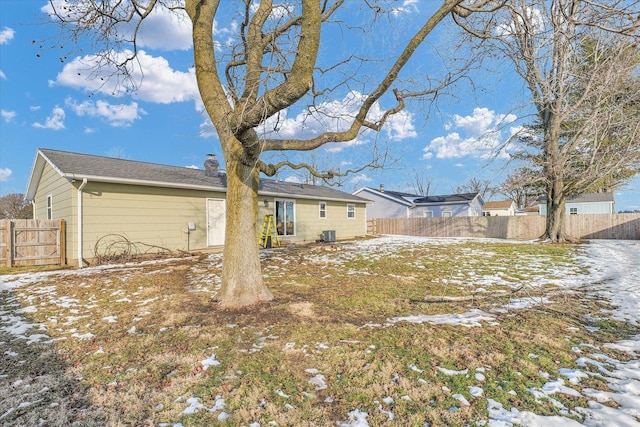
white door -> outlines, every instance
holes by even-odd
[[[226,205],[224,199],[207,199],[207,238],[208,246],[219,246],[224,245],[226,217]]]

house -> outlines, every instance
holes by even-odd
[[[534,215],[539,215],[539,208],[538,204],[533,206],[529,206],[523,209],[519,210],[516,211],[515,215],[523,216]]]
[[[413,194],[393,191],[386,191],[382,184],[379,190],[367,187],[357,190],[353,194],[369,200],[373,203],[367,206],[367,218],[396,218],[429,217],[475,216],[481,215],[483,202],[479,193],[472,193],[431,196],[421,196]]]
[[[511,200],[504,200],[500,201],[489,201],[484,204],[482,208],[483,216],[514,216],[516,213],[516,207],[515,203]]]
[[[46,149],[39,149],[36,154],[25,197],[33,205],[34,219],[64,219],[66,223],[66,256],[68,264],[77,264],[79,259],[87,260],[96,257],[112,239],[125,239],[146,251],[159,249],[195,251],[223,245],[225,233],[226,191],[226,175],[217,169],[217,160],[207,159],[205,170],[171,166]],[[262,179],[259,185],[259,222],[256,226],[256,241],[264,216],[274,214],[280,239],[283,243],[316,241],[325,230],[338,239],[348,239],[366,234],[366,205],[368,200],[327,187]]]
[[[391,191],[386,191],[382,183],[378,190],[370,187],[364,187],[354,192],[354,195],[365,198],[374,203],[367,204],[366,212],[367,218],[406,218],[411,217],[411,210],[414,205],[413,201],[423,196],[403,192]]]
[[[584,194],[572,196],[567,198],[565,204],[565,214],[611,214],[615,213],[614,204],[614,193],[586,193]],[[547,199],[546,196],[542,196],[537,199],[540,215],[546,215],[547,211],[546,203]]]
[[[455,194],[423,197],[414,200],[414,206],[412,210],[412,217],[446,217],[469,216],[480,216],[482,212],[482,208],[484,203],[479,193],[465,193],[461,194]]]

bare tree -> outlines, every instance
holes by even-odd
[[[55,15],[73,41],[88,37],[101,48],[97,66],[117,66],[119,76],[129,77],[138,52],[136,41],[142,23],[159,8],[185,14],[192,26],[195,73],[202,102],[219,138],[226,164],[227,182],[227,211],[222,285],[217,297],[224,307],[239,307],[273,299],[263,281],[257,242],[258,203],[257,198],[259,174],[274,176],[280,168],[304,169],[315,178],[328,179],[354,172],[372,164],[341,170],[316,171],[310,164],[293,162],[288,158],[270,163],[264,160],[263,154],[293,150],[308,152],[324,145],[354,141],[364,130],[378,132],[392,116],[403,110],[407,99],[432,96],[460,77],[461,72],[452,72],[440,78],[424,79],[426,87],[406,89],[398,85],[401,71],[439,23],[451,14],[468,15],[484,7],[491,7],[492,0],[442,0],[438,4],[428,3],[431,14],[402,45],[370,50],[379,57],[361,58],[358,51],[339,57],[333,64],[319,63],[320,53],[332,48],[321,44],[323,27],[339,25],[349,47],[349,38],[364,34],[371,36],[377,33],[349,23],[353,18],[352,7],[362,7],[357,15],[368,14],[366,21],[372,25],[393,17],[393,10],[384,9],[394,1],[369,1],[355,4],[344,0],[303,0],[274,4],[273,0],[224,2],[217,0],[125,0],[116,2],[87,0],[64,2],[50,0]],[[276,129],[281,112],[294,105],[318,114],[320,100],[335,97],[337,89],[362,87],[352,101],[358,104],[355,114],[341,117],[342,126],[322,131],[305,139],[280,137],[274,132],[266,132],[267,125]],[[385,95],[393,100],[394,105],[373,116],[373,107],[379,105]],[[376,74],[362,74],[361,67],[376,63]],[[235,34],[220,34],[213,29],[222,27],[236,30]]]
[[[547,199],[546,231],[544,237],[558,243],[569,238],[564,231],[565,200],[570,196],[591,189],[596,182],[607,177],[622,180],[639,172],[640,146],[637,142],[639,127],[637,117],[637,89],[629,92],[621,91],[621,87],[628,86],[635,77],[637,66],[637,48],[639,5],[637,1],[535,0],[507,0],[504,8],[490,15],[475,14],[465,19],[454,16],[459,24],[471,35],[478,38],[492,59],[499,52],[511,63],[530,91],[540,137],[532,139],[527,148],[541,170]],[[615,170],[625,170],[624,176],[616,175]],[[635,118],[629,121],[629,113]]]
[[[431,194],[435,191],[436,185],[434,185],[434,177],[428,174],[426,169],[419,169],[413,168],[411,177],[411,181],[409,185],[414,193],[414,194],[422,196],[427,196]]]
[[[479,193],[483,200],[489,200],[493,195],[495,191],[492,186],[491,180],[487,179],[471,178],[467,182],[456,187],[455,190],[456,193]]]
[[[33,212],[31,206],[25,202],[24,195],[17,193],[11,193],[0,198],[0,219],[29,219],[33,218]]]
[[[507,197],[515,203],[518,209],[523,209],[532,205],[537,198],[544,193],[543,182],[540,171],[525,167],[520,167],[513,172],[497,187],[496,191],[501,194]]]

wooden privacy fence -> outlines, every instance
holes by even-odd
[[[527,240],[539,238],[545,231],[545,216],[532,215],[528,216],[459,217],[443,218],[376,218],[368,221],[368,231],[372,234],[389,234],[432,237],[463,237],[496,238]],[[640,239],[640,214],[617,214],[603,215],[566,215],[565,220],[566,233],[573,238],[586,239],[624,239],[635,240]]]
[[[0,265],[10,267],[36,265],[65,264],[65,220],[44,220],[20,219],[18,220],[0,220]]]

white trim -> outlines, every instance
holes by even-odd
[[[288,219],[286,211],[286,202],[293,202],[293,233],[291,234],[278,234],[279,237],[295,237],[297,234],[297,219],[296,208],[297,202],[296,204],[296,199],[288,198],[274,198],[274,218],[276,222],[276,232],[278,232],[277,227],[278,216],[277,215],[277,206],[278,202],[284,202],[283,213],[285,217],[284,220]],[[286,226],[283,221],[283,227]],[[283,233],[285,230],[283,229]]]
[[[327,205],[326,201],[320,201],[318,202],[319,212],[319,219],[325,220],[328,219]],[[322,205],[324,205],[324,209],[323,210]],[[324,216],[322,215],[324,212]]]
[[[356,219],[356,207],[354,203],[348,203],[346,204],[347,212],[347,219]],[[353,210],[353,216],[349,216],[350,210],[351,207]]]
[[[85,177],[77,190],[77,230],[78,263],[78,267],[83,268],[84,261],[83,260],[83,190],[86,185],[88,181]]]
[[[46,219],[49,220],[53,220],[53,196],[54,195],[50,194],[46,196]]]

